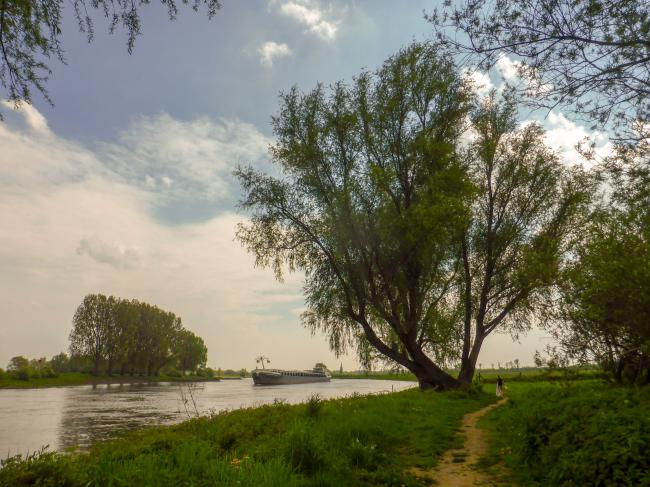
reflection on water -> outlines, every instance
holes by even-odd
[[[279,399],[292,403],[304,402],[311,394],[318,393],[324,398],[339,397],[356,393],[364,394],[383,391],[400,390],[416,385],[411,382],[372,380],[334,380],[328,383],[322,383],[270,386],[253,386],[251,379],[188,384],[165,383],[83,386],[20,390],[0,390],[0,457],[34,451],[48,444],[51,449],[86,448],[94,442],[115,437],[127,431],[141,427],[179,422],[194,414],[195,408],[200,413],[260,405]],[[191,386],[191,397],[187,391]],[[189,401],[184,403],[183,396]]]
[[[178,385],[152,383],[151,384],[104,385],[79,388],[70,388],[64,396],[58,431],[58,449],[75,448],[84,449],[96,441],[117,436],[127,431],[140,427],[174,422],[180,419],[178,403],[180,396]]]

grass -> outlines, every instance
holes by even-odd
[[[63,455],[44,452],[28,458],[7,459],[0,471],[0,485],[130,486],[205,485],[303,486],[378,485],[413,486],[422,484],[406,472],[411,467],[431,468],[445,450],[456,445],[455,435],[463,415],[493,401],[492,395],[475,391],[439,393],[409,390],[394,394],[359,396],[326,401],[314,395],[307,403],[293,406],[282,403],[247,409],[191,420],[179,425],[137,431],[119,439],[95,445],[88,454]]]
[[[338,372],[331,372],[332,379],[366,379],[389,380],[417,381],[417,378],[411,373],[398,373],[376,372],[363,373],[345,372],[342,373]]]
[[[578,380],[582,379],[587,380],[597,378],[602,376],[602,372],[598,370],[572,370],[568,372],[557,370],[553,371],[549,371],[545,369],[529,368],[522,368],[521,370],[507,369],[502,370],[492,369],[477,371],[475,375],[475,380],[479,380],[479,371],[480,373],[480,381],[484,383],[495,383],[498,375],[509,382],[514,381],[519,382],[564,380],[568,378],[572,380]],[[332,379],[367,379],[390,380],[417,381],[417,378],[411,373],[393,373],[377,371],[365,373],[343,372],[332,372]],[[455,378],[459,372],[456,370],[449,371]]]
[[[559,486],[580,485],[603,486],[650,486],[650,387],[640,388],[618,387],[593,380],[574,382],[518,383],[509,385],[508,392],[511,401],[487,415],[479,425],[489,431],[490,453],[481,463],[490,471],[497,472],[499,465],[505,465],[511,474],[510,484],[526,486]]]
[[[118,375],[106,376],[96,376],[89,374],[74,372],[61,373],[57,377],[41,378],[31,378],[28,380],[19,380],[6,377],[0,378],[0,389],[14,388],[32,388],[55,387],[94,384],[128,383],[143,382],[166,382],[219,380],[204,377],[194,376],[173,377],[164,375],[154,376],[122,376]]]
[[[604,377],[604,373],[600,370],[591,369],[585,370],[571,369],[566,371],[562,370],[555,370],[551,371],[544,369],[539,369],[531,368],[519,371],[515,370],[507,370],[501,371],[495,370],[481,371],[480,376],[480,382],[485,383],[496,383],[497,376],[499,376],[509,383],[514,382],[536,382],[590,380],[596,379]],[[475,380],[479,379],[478,371],[475,376]]]

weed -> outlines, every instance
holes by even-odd
[[[310,428],[310,424],[303,421],[297,421],[287,433],[285,437],[285,457],[289,464],[296,470],[301,472],[312,473],[321,468],[324,463],[322,449],[319,444]]]
[[[322,408],[323,404],[323,400],[319,394],[312,394],[307,402],[307,412],[308,416],[312,418],[316,418],[319,414]]]

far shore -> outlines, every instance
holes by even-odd
[[[60,373],[57,377],[47,378],[32,378],[27,381],[4,378],[0,379],[0,389],[26,389],[88,385],[136,384],[170,382],[216,382],[222,380],[242,380],[241,376],[230,376],[210,377],[191,375],[176,377],[163,375],[155,376],[137,376],[106,375],[98,376],[76,372]],[[538,381],[549,381],[566,379],[568,374],[573,379],[594,379],[602,376],[602,371],[596,370],[578,370],[564,371],[529,368],[518,370],[487,370],[477,371],[476,378],[477,382],[486,383],[495,383],[498,375],[507,381],[523,382]],[[378,371],[368,373],[348,372],[332,372],[332,380],[343,379],[368,379],[406,381],[418,381],[412,373],[390,373]],[[455,371],[451,371],[452,375],[456,375]]]
[[[173,382],[216,382],[220,380],[235,379],[240,379],[240,377],[216,377],[190,376],[174,377],[161,375],[157,376],[126,376],[116,375],[108,376],[104,375],[100,376],[95,376],[90,374],[76,373],[72,372],[70,373],[62,373],[56,377],[48,378],[32,378],[28,380],[0,379],[0,389],[25,389],[89,385],[135,384],[148,383]]]

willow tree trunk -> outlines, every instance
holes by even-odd
[[[459,373],[458,380],[465,385],[469,385],[472,384],[473,379],[476,369],[476,365],[484,337],[479,333],[475,338],[474,342],[471,348],[468,352],[463,354],[461,361],[461,367]]]
[[[455,389],[461,386],[461,382],[437,366],[427,356],[423,360],[419,360],[411,363],[406,367],[414,374],[418,380],[420,390],[435,390],[439,391]]]
[[[435,390],[439,391],[455,389],[461,386],[461,382],[443,371],[427,371],[420,374],[416,374],[420,390]]]

